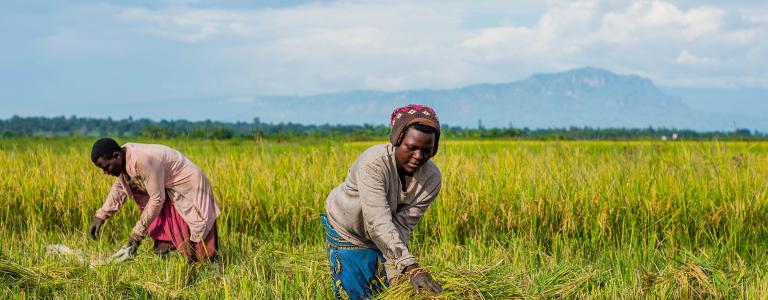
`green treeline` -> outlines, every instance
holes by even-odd
[[[124,119],[120,120],[76,117],[14,117],[0,121],[0,137],[58,137],[65,136],[88,137],[113,136],[120,137],[169,138],[197,138],[204,139],[259,138],[279,139],[302,138],[340,138],[353,140],[384,139],[389,133],[389,127],[382,125],[306,125],[294,123],[265,123],[256,118],[251,122],[231,122],[171,120],[154,121],[147,119]],[[543,140],[657,140],[661,139],[672,140],[676,139],[687,140],[768,140],[768,134],[746,129],[738,129],[731,131],[699,131],[669,128],[601,128],[579,127],[542,129],[518,128],[470,128],[445,125],[442,129],[443,138],[462,139],[520,139]]]

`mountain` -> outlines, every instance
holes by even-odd
[[[678,97],[666,94],[649,79],[633,75],[619,75],[606,70],[586,67],[560,73],[536,74],[524,80],[499,84],[479,84],[456,89],[434,90],[416,90],[396,92],[366,91],[355,91],[309,96],[271,96],[259,97],[250,104],[262,121],[272,122],[325,123],[361,123],[383,124],[388,121],[389,113],[394,107],[410,103],[426,104],[435,107],[445,125],[475,126],[480,122],[487,127],[504,127],[508,126],[538,128],[566,127],[572,126],[645,128],[649,126],[684,128],[703,130],[729,130],[733,128],[733,116],[692,108]],[[768,128],[768,124],[755,118],[749,122],[742,123]]]
[[[743,87],[737,88],[695,88],[673,87],[660,87],[664,92],[679,96],[683,101],[687,105],[693,109],[731,122],[730,127],[748,128],[759,129],[764,132],[768,130],[765,116],[768,111],[768,89],[764,88],[747,88]]]
[[[535,74],[525,79],[507,83],[474,85],[453,89],[388,92],[364,90],[305,96],[222,97],[211,95],[202,95],[197,98],[155,100],[145,103],[132,103],[104,105],[101,114],[90,117],[110,116],[117,118],[132,116],[136,118],[237,121],[250,121],[256,117],[265,122],[291,122],[305,124],[386,124],[390,113],[395,107],[411,103],[427,104],[436,108],[444,125],[476,127],[480,121],[486,127],[499,127],[560,128],[572,126],[641,128],[654,127],[680,128],[699,130],[732,130],[738,127],[768,132],[768,118],[763,117],[768,111],[768,89],[727,89],[658,87],[649,79],[633,75],[621,75],[605,70],[586,67],[558,73]],[[48,109],[46,115],[61,115],[63,111],[87,111],[89,107],[78,107],[65,103],[60,107],[38,107],[27,115],[38,115]]]

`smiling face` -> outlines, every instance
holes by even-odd
[[[122,152],[115,152],[110,156],[99,157],[94,164],[98,167],[102,169],[104,173],[116,177],[125,172],[124,161],[124,156]]]
[[[407,131],[400,144],[395,149],[395,158],[398,168],[404,170],[409,175],[413,174],[416,170],[433,157],[435,142],[435,133],[425,133],[412,127],[407,130]]]

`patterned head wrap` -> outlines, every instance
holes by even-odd
[[[420,124],[435,128],[436,129],[435,138],[435,146],[433,150],[433,155],[437,153],[440,135],[440,126],[438,117],[433,109],[424,105],[419,105],[412,104],[397,108],[392,113],[390,119],[391,132],[390,137],[390,141],[392,145],[398,145],[404,137],[406,129],[413,124]]]

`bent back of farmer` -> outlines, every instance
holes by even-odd
[[[329,193],[325,204],[326,214],[321,216],[328,245],[328,251],[334,288],[337,298],[362,299],[374,296],[382,287],[402,275],[406,274],[416,289],[437,293],[441,293],[441,287],[427,272],[420,268],[415,257],[407,247],[414,228],[438,194],[441,186],[441,175],[437,166],[430,159],[437,153],[439,138],[439,122],[434,110],[426,106],[410,105],[396,109],[389,118],[392,129],[389,143],[370,147],[361,154],[350,168],[346,180]]]
[[[127,197],[133,198],[141,211],[141,214],[130,235],[129,243],[135,252],[144,236],[148,234],[154,241],[154,251],[160,255],[172,250],[177,250],[191,261],[208,260],[214,258],[218,250],[218,237],[216,223],[220,210],[214,199],[210,181],[200,168],[177,151],[167,146],[154,144],[128,143],[121,147],[112,139],[106,138],[98,141],[93,145],[92,156],[93,163],[106,173],[117,177],[103,205],[95,214],[94,223],[89,230],[92,237],[96,238],[101,224],[121,208]]]

